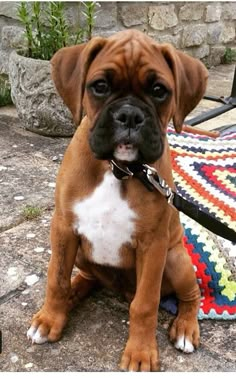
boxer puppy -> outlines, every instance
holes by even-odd
[[[65,154],[57,179],[55,198],[56,206],[51,225],[51,239],[52,255],[49,265],[46,295],[43,307],[34,317],[27,335],[34,343],[54,342],[59,339],[68,317],[68,312],[98,284],[120,291],[130,300],[130,322],[129,337],[121,359],[120,369],[124,370],[141,371],[154,371],[159,369],[159,357],[156,336],[157,321],[160,296],[175,292],[179,301],[178,314],[170,329],[170,337],[176,348],[190,354],[199,345],[199,328],[197,318],[200,294],[192,264],[183,244],[183,229],[180,223],[178,212],[172,208],[158,191],[151,192],[137,179],[118,180],[113,174],[109,162],[111,158],[122,167],[131,162],[145,163],[154,167],[170,187],[174,188],[171,170],[171,159],[166,133],[168,123],[172,119],[177,132],[181,131],[184,118],[198,103],[204,94],[208,74],[203,64],[166,44],[160,45],[139,31],[129,30],[120,32],[107,39],[96,37],[87,43],[59,50],[52,59],[52,77],[59,93],[72,113],[76,126],[80,123],[83,110],[86,114],[77,130]],[[71,275],[74,264],[80,269],[71,282]]]

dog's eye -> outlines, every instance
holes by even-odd
[[[167,97],[169,93],[165,86],[159,83],[155,83],[152,88],[151,90],[152,96],[154,96],[157,100],[162,101],[164,101]]]
[[[91,87],[93,92],[95,96],[101,97],[105,96],[109,94],[110,90],[108,83],[104,80],[98,80],[92,84]]]

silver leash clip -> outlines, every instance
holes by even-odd
[[[167,202],[171,205],[173,205],[173,202],[174,194],[172,190],[167,184],[164,179],[163,179],[159,176],[157,172],[154,168],[150,166],[145,164],[144,167],[147,169],[146,174],[149,181],[167,200]]]

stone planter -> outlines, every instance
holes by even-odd
[[[50,69],[50,62],[37,59],[28,58],[18,54],[15,50],[10,54],[9,63],[9,76],[11,87],[12,100],[16,107],[20,119],[24,127],[28,130],[45,136],[62,137],[68,137],[73,135],[75,130],[75,126],[70,112],[57,93],[53,82],[51,78]]]

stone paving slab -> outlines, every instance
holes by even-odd
[[[17,226],[1,233],[1,251],[3,252],[0,256],[0,302],[2,298],[7,298],[7,294],[11,294],[19,288],[28,287],[25,283],[26,278],[31,275],[35,275],[39,276],[46,273],[50,256],[49,231],[49,226],[51,215],[45,212],[44,213],[43,217],[32,222],[24,222]]]
[[[0,109],[0,235],[0,326],[3,336],[3,352],[0,356],[0,371],[16,372],[39,371],[117,371],[120,357],[128,335],[128,304],[119,296],[106,290],[96,291],[73,312],[61,340],[55,344],[31,345],[25,336],[31,317],[41,306],[44,298],[47,268],[50,257],[49,230],[54,201],[53,196],[55,179],[58,168],[69,139],[43,137],[26,131],[21,127],[18,119],[9,112],[3,116]],[[159,315],[159,324],[157,334],[160,348],[161,366],[163,371],[211,372],[215,371],[236,372],[236,327],[234,322],[200,321],[202,339],[200,347],[194,354],[186,355],[176,350],[168,340],[168,329],[173,316],[161,309]],[[229,94],[234,66],[221,66],[211,71],[208,93],[218,95]],[[43,213],[36,219],[29,222],[24,219],[22,212],[26,205],[39,206]],[[235,122],[236,116],[223,116],[222,124]],[[209,104],[203,101],[194,113],[194,115],[208,108]],[[14,196],[23,196],[23,200],[14,200]],[[216,124],[213,120],[210,129]]]
[[[0,230],[4,230],[22,221],[22,213],[25,206],[40,206],[42,209],[53,204],[53,197],[56,175],[59,163],[63,155],[65,148],[69,142],[68,138],[58,140],[51,138],[41,136],[27,132],[20,127],[19,121],[10,123],[1,120],[0,135],[0,165],[1,205]]]

